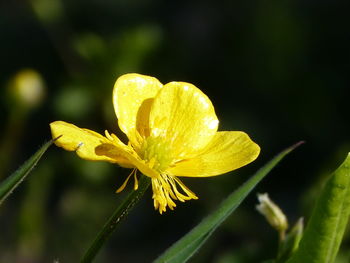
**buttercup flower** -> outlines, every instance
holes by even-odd
[[[50,124],[53,138],[61,137],[54,141],[56,145],[70,151],[75,151],[82,159],[97,161],[108,161],[133,170],[124,183],[116,192],[122,191],[132,175],[135,181],[134,189],[137,189],[137,170],[151,178],[154,206],[160,213],[165,212],[167,207],[173,209],[176,205],[174,200],[184,201],[199,198],[181,182],[179,177],[207,177],[223,174],[243,166],[256,159],[260,151],[259,146],[250,139],[244,132],[236,131],[218,131],[218,120],[211,102],[208,97],[192,84],[184,82],[173,82],[163,85],[155,78],[134,73],[124,75],[117,79],[113,92],[113,102],[120,129],[127,135],[129,141],[126,145],[115,135],[105,131],[105,136],[90,130],[79,128],[75,125],[60,121],[56,121]]]

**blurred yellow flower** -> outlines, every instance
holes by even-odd
[[[39,72],[31,69],[25,69],[18,71],[10,81],[9,90],[11,96],[13,96],[17,103],[24,107],[28,108],[34,108],[40,105],[43,101],[45,96],[46,90],[45,84],[43,79]]]
[[[208,97],[192,84],[183,82],[173,82],[163,85],[155,78],[134,73],[124,75],[117,79],[113,92],[113,102],[120,129],[127,135],[129,141],[126,145],[116,136],[105,131],[105,137],[91,130],[78,128],[74,125],[61,121],[56,121],[50,124],[53,138],[63,135],[55,141],[56,145],[70,151],[74,151],[83,159],[98,161],[108,161],[133,170],[124,183],[116,192],[122,191],[130,177],[134,175],[135,183],[134,189],[138,188],[136,170],[151,178],[154,206],[160,213],[165,212],[167,207],[173,209],[176,205],[174,200],[184,201],[199,198],[183,184],[178,177],[207,177],[223,174],[243,166],[256,159],[260,151],[259,146],[250,139],[244,132],[236,131],[217,131],[218,121],[212,104]]]

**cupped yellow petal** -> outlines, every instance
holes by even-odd
[[[224,131],[222,132],[217,132],[211,142],[207,146],[198,156],[190,159],[180,161],[166,171],[169,174],[178,176],[195,177],[204,177],[220,175],[236,169],[248,164],[256,159],[260,152],[260,147],[250,139],[246,133],[238,131]]]
[[[130,162],[122,156],[114,157],[112,158],[105,155],[96,153],[96,149],[99,145],[104,144],[108,144],[112,142],[105,137],[100,134],[90,130],[80,128],[72,124],[61,121],[55,121],[50,124],[51,131],[53,139],[59,137],[55,142],[56,145],[65,149],[69,151],[75,151],[79,157],[87,160],[98,161],[106,161],[119,164],[126,167],[130,167]]]
[[[151,132],[150,136],[157,138],[161,138],[172,150],[173,155],[177,158],[181,158],[192,155],[206,146],[211,141],[217,130],[218,122],[213,105],[207,96],[192,84],[183,82],[170,82],[163,87],[158,93],[154,99],[150,114],[150,124]]]
[[[115,112],[117,116],[120,129],[126,134],[131,142],[135,145],[139,143],[138,135],[134,133],[137,131],[142,136],[148,136],[149,132],[148,122],[150,107],[154,98],[158,91],[162,88],[162,84],[154,77],[147,76],[134,73],[126,74],[118,78],[114,86],[113,95],[113,101]]]

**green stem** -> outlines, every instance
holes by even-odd
[[[139,181],[139,185],[138,190],[130,192],[126,199],[120,204],[98,234],[93,242],[85,254],[80,263],[90,263],[95,257],[105,242],[106,242],[117,226],[121,221],[128,213],[141,198],[149,186],[151,182],[150,178],[146,176],[142,175]]]

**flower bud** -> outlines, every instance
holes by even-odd
[[[265,194],[258,194],[258,199],[260,203],[256,206],[256,209],[264,216],[271,226],[281,233],[285,231],[288,227],[288,223],[286,217],[282,211],[269,197],[267,193],[263,193]]]

